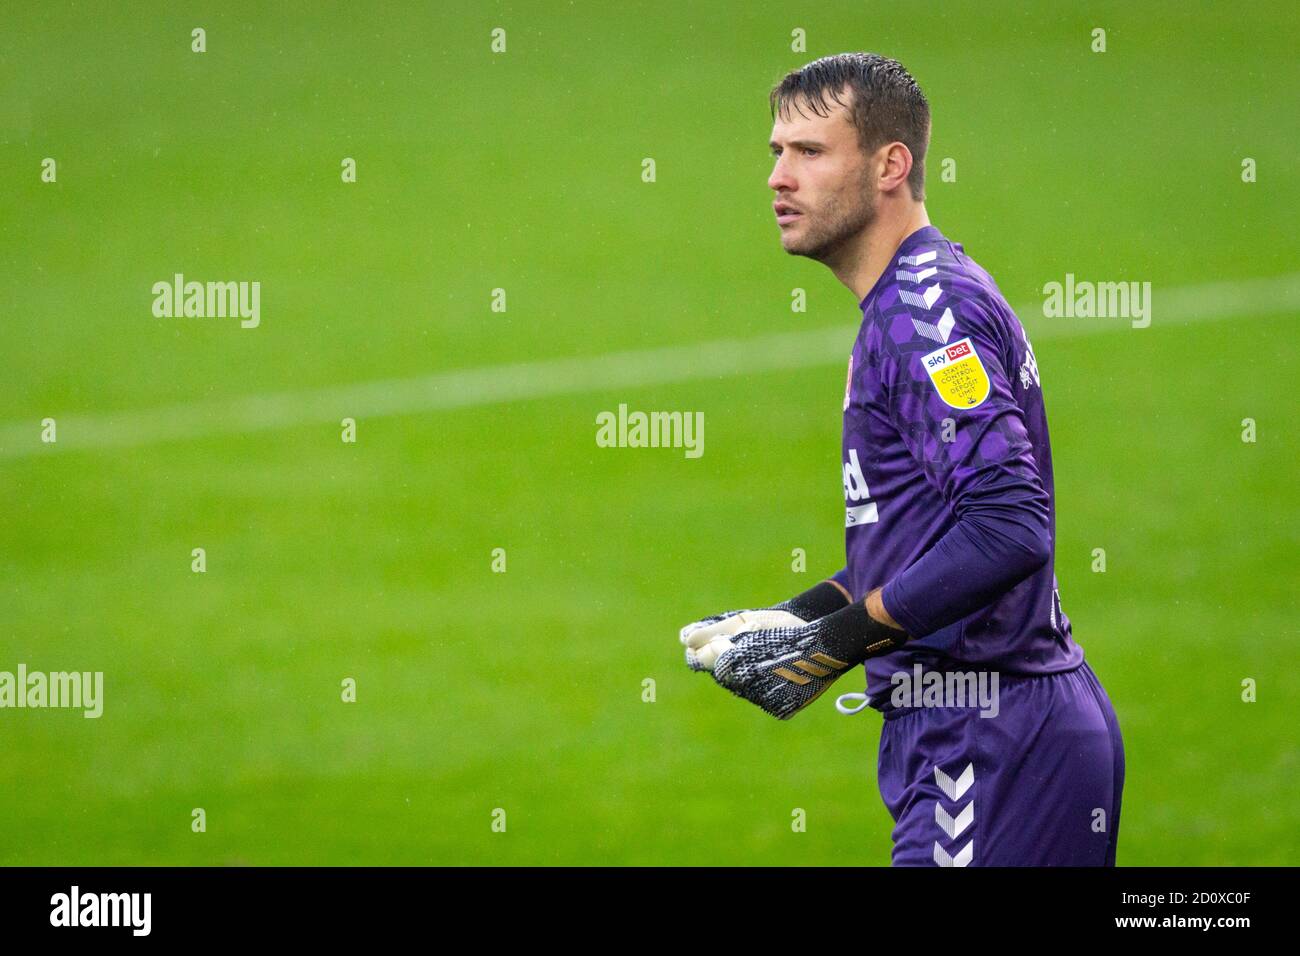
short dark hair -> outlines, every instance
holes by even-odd
[[[770,92],[771,115],[788,116],[791,108],[804,116],[799,104],[806,103],[817,115],[828,116],[834,103],[848,107],[862,148],[869,153],[889,142],[899,141],[907,146],[913,157],[913,166],[908,179],[913,199],[924,200],[924,161],[930,135],[930,113],[928,101],[917,82],[899,62],[878,54],[857,52],[823,57],[787,74]],[[841,92],[847,88],[852,93],[851,104],[841,99]]]

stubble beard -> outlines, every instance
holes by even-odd
[[[864,176],[857,187],[829,200],[822,209],[817,209],[815,217],[806,212],[808,229],[805,234],[784,249],[788,254],[806,257],[831,266],[848,250],[855,245],[854,240],[868,229],[877,217],[877,196],[868,177]]]

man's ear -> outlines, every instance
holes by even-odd
[[[888,193],[906,185],[913,165],[913,157],[908,147],[903,142],[892,142],[882,147],[880,174],[878,185],[880,191]]]

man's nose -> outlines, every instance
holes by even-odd
[[[789,172],[783,157],[777,159],[777,161],[769,178],[768,185],[772,190],[779,192],[785,191],[787,192],[794,191],[797,187],[794,179]]]

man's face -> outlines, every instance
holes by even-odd
[[[869,164],[858,143],[856,131],[846,107],[834,103],[829,116],[819,116],[805,103],[799,103],[803,114],[791,107],[783,117],[778,110],[770,144],[777,161],[767,184],[777,193],[773,204],[781,234],[782,245],[786,252],[824,262],[832,261],[848,240],[864,231],[875,217],[876,195],[869,171]]]

